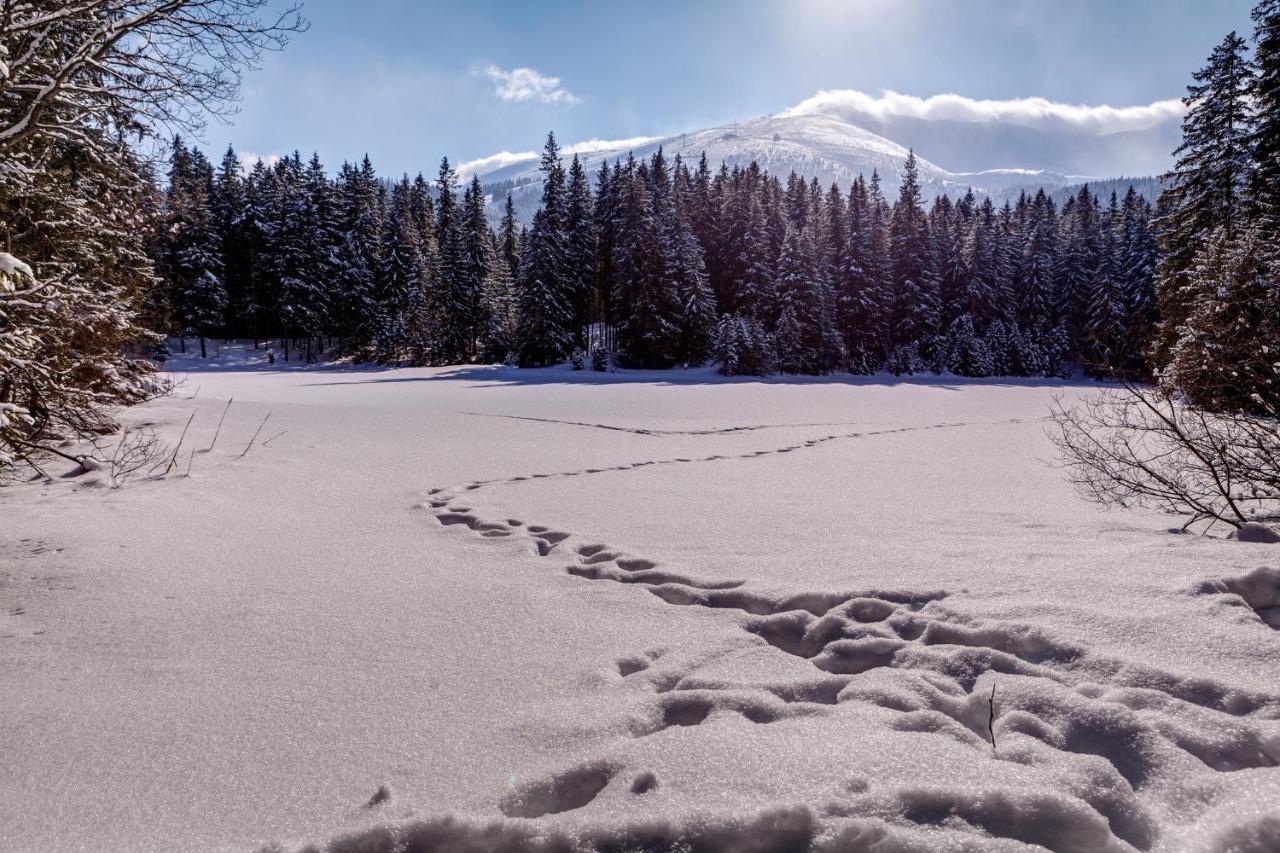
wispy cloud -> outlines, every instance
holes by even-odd
[[[483,175],[514,164],[537,160],[539,155],[535,152],[523,152],[515,153],[507,151],[503,151],[496,154],[461,163],[455,168],[460,179],[468,179],[474,175]]]
[[[534,101],[546,104],[579,104],[580,99],[563,86],[560,78],[543,74],[534,69],[525,67],[505,70],[491,64],[481,69],[481,73],[493,82],[495,95],[501,100],[511,102],[523,102]]]
[[[1183,115],[1184,107],[1179,100],[1164,100],[1145,105],[1122,107],[1103,105],[1073,105],[1054,102],[1038,97],[1007,100],[978,100],[954,94],[945,94],[922,98],[886,90],[875,96],[856,90],[823,90],[788,110],[783,115],[821,114],[854,120],[860,117],[884,120],[903,118],[980,123],[1001,123],[1038,128],[1070,129],[1100,135],[1128,131],[1145,130],[1170,121],[1176,121]]]
[[[518,152],[505,151],[459,164],[456,169],[460,178],[467,179],[474,175],[484,175],[514,164],[535,162],[540,158],[540,154],[534,151]],[[655,141],[660,137],[646,136],[639,136],[614,140],[606,140],[594,138],[575,143],[561,148],[562,157],[570,157],[575,154],[589,154],[623,152]]]

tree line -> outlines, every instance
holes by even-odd
[[[296,339],[309,349],[321,338],[353,356],[420,365],[506,360],[524,366],[549,365],[606,345],[620,365],[650,368],[715,361],[725,373],[951,372],[966,376],[1063,374],[1073,362],[1099,374],[1142,374],[1157,321],[1154,280],[1158,254],[1151,206],[1133,189],[1102,201],[1085,186],[1060,207],[1043,191],[1000,206],[972,194],[924,203],[911,154],[895,201],[885,199],[877,174],[855,180],[847,192],[790,174],[785,181],[756,166],[713,169],[704,156],[695,166],[663,154],[604,163],[593,180],[576,156],[565,166],[553,133],[542,154],[543,197],[528,229],[517,223],[509,194],[501,221],[490,225],[487,190],[474,176],[464,190],[446,159],[434,179],[379,180],[368,158],[329,179],[319,161],[294,154],[270,166],[258,161],[247,175],[230,148],[217,169],[200,151],[175,140],[156,263],[168,282],[169,329],[191,335]]]

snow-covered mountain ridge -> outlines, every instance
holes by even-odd
[[[873,171],[879,174],[887,196],[897,191],[909,149],[905,146],[841,118],[827,115],[777,115],[650,140],[637,145],[631,139],[622,144],[587,148],[576,146],[576,153],[591,174],[598,171],[602,163],[632,155],[638,158],[648,157],[661,147],[670,159],[678,155],[693,164],[704,152],[714,169],[721,164],[744,166],[753,161],[771,173],[784,177],[793,171],[805,178],[816,178],[825,186],[835,181],[846,188],[859,174],[869,178]],[[978,171],[953,171],[917,155],[921,188],[926,199],[945,193],[955,196],[970,189],[1000,197],[1042,187],[1051,190],[1088,181],[1088,176],[1062,174],[1047,170],[1016,167]],[[516,185],[514,196],[521,213],[531,211],[538,201],[538,158],[531,154],[488,171],[477,169],[483,183],[494,187]]]

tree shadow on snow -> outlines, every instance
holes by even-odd
[[[1101,383],[1079,379],[1052,379],[1040,377],[1013,377],[973,378],[919,374],[910,376],[833,374],[820,376],[779,374],[766,377],[746,376],[725,377],[709,367],[661,370],[621,370],[606,372],[573,369],[567,365],[544,368],[520,368],[490,365],[474,365],[441,368],[411,369],[391,369],[395,374],[305,383],[319,386],[433,382],[442,380],[475,382],[471,388],[484,389],[517,386],[650,384],[670,386],[737,385],[840,385],[854,387],[920,386],[952,391],[975,386],[1042,388],[1097,388]],[[386,373],[389,368],[379,368],[377,373]],[[360,370],[370,374],[374,370]]]

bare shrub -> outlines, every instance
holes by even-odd
[[[1176,395],[1160,389],[1127,384],[1122,388],[1103,390],[1069,407],[1057,396],[1051,408],[1051,437],[1073,484],[1086,498],[1108,506],[1147,506],[1189,516],[1183,530],[1200,521],[1222,521],[1238,528],[1249,521],[1266,521],[1280,517],[1280,434],[1274,414],[1268,417],[1241,413],[1212,413],[1190,405]]]
[[[111,487],[118,488],[139,472],[152,470],[164,462],[170,450],[153,430],[145,428],[139,429],[126,426],[107,460]]]

